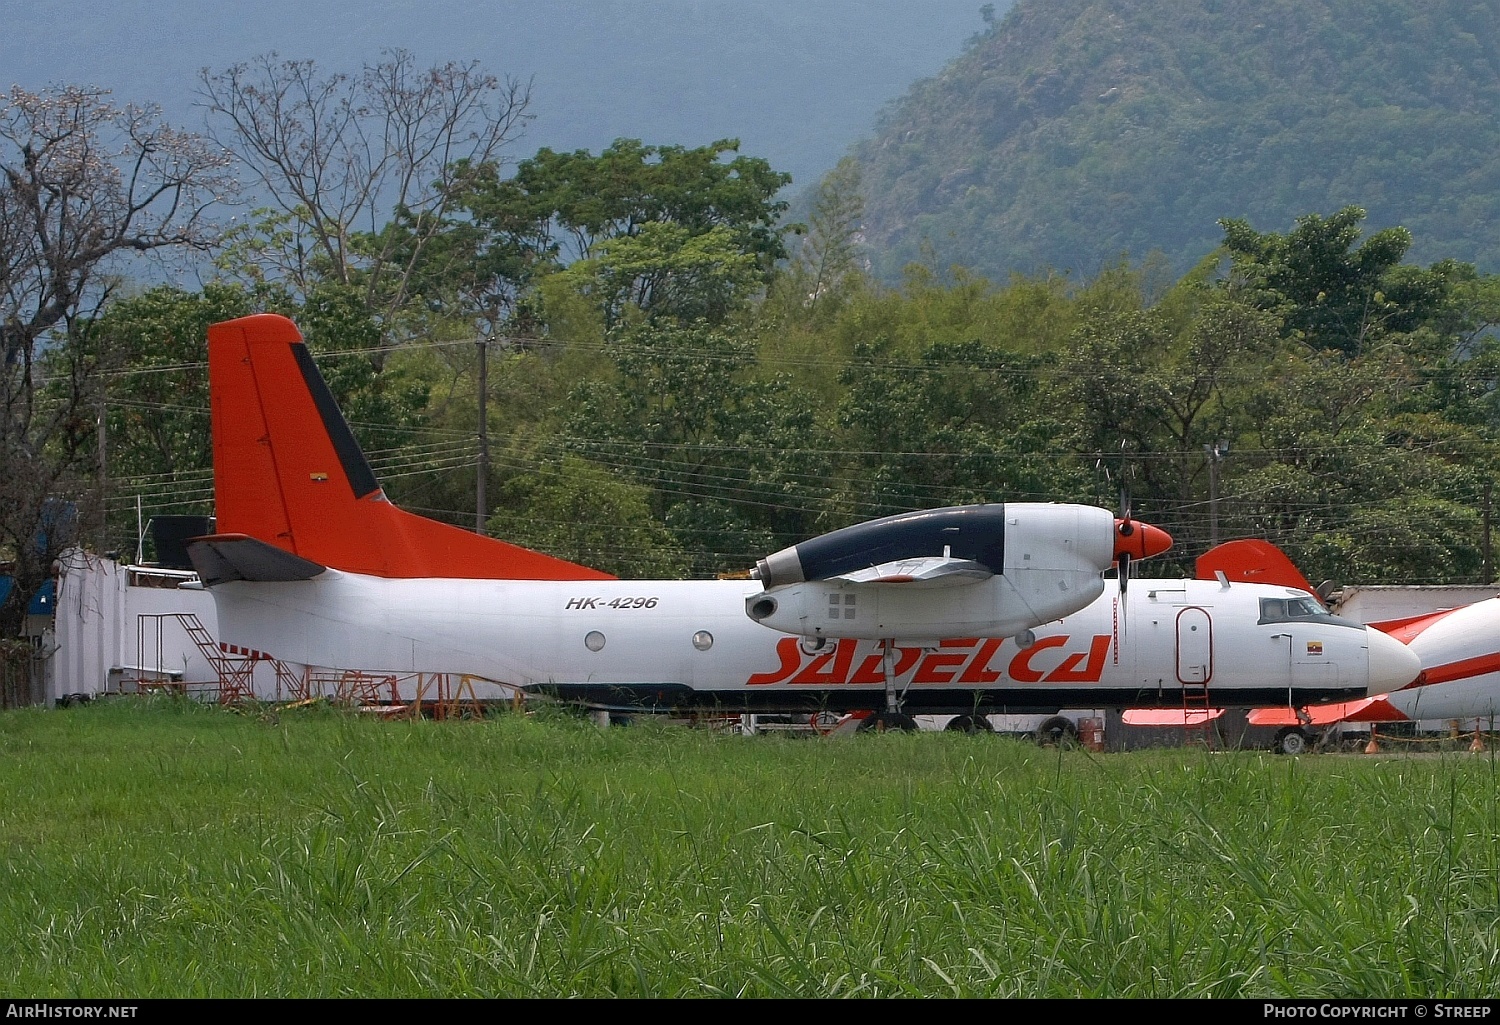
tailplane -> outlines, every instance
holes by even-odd
[[[309,562],[351,572],[395,578],[426,577],[581,580],[611,578],[608,574],[406,512],[389,503],[315,365],[294,323],[280,315],[260,314],[210,326],[208,331],[217,528],[223,534],[246,534]]]

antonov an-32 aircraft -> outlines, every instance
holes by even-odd
[[[1286,611],[1302,592],[1284,587],[1129,578],[1130,562],[1166,551],[1171,539],[1157,528],[1089,506],[1021,503],[964,506],[897,515],[834,531],[761,559],[748,581],[629,581],[406,513],[387,501],[291,321],[259,314],[208,329],[218,534],[191,543],[193,564],[215,598],[222,641],[236,649],[316,666],[391,672],[464,673],[604,709],[808,712],[882,708],[891,713],[957,713],[1182,703],[1184,688],[1212,688],[1215,704],[1249,705],[1343,700],[1396,689],[1417,675],[1416,658],[1398,641],[1333,618]],[[1103,573],[1117,564],[1119,584],[1107,588]]]
[[[1339,721],[1376,723],[1447,719],[1500,721],[1500,596],[1465,605],[1401,619],[1370,623],[1368,628],[1379,631],[1406,645],[1422,667],[1415,682],[1369,699],[1304,710],[1312,725],[1325,725]],[[1264,542],[1235,541],[1212,550],[1199,560],[1200,576],[1218,569],[1233,579],[1274,581],[1292,587],[1307,587],[1306,580],[1281,550]],[[1257,717],[1265,723],[1295,725],[1297,718],[1267,714]]]

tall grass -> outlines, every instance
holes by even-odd
[[[1500,834],[1494,757],[1288,757],[1181,750],[1108,755],[1048,750],[994,736],[867,734],[834,740],[731,736],[648,723],[603,731],[574,718],[505,716],[481,722],[373,722],[326,710],[253,715],[169,702],[126,702],[0,715],[0,977],[8,994],[32,996],[1215,996],[1487,996],[1500,988]]]

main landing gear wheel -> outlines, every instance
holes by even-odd
[[[1053,716],[1042,722],[1035,730],[1034,737],[1037,743],[1042,746],[1075,746],[1078,741],[1078,732],[1076,724],[1065,716]]]
[[[862,731],[874,730],[883,731],[898,730],[904,732],[914,732],[918,730],[918,725],[912,716],[901,713],[891,713],[881,712],[871,716],[862,721],[858,729]]]
[[[961,715],[951,719],[944,730],[970,734],[987,734],[994,731],[987,717],[980,715]]]
[[[1273,748],[1278,754],[1297,755],[1306,753],[1312,749],[1313,738],[1308,735],[1306,731],[1296,727],[1286,727],[1277,732],[1273,744]]]

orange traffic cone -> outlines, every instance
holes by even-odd
[[[1476,727],[1473,739],[1469,747],[1469,751],[1474,752],[1482,752],[1486,749],[1484,744],[1482,731]]]
[[[1380,748],[1377,741],[1377,735],[1376,730],[1372,727],[1370,735],[1370,739],[1364,749],[1364,754],[1375,754],[1380,753]]]

